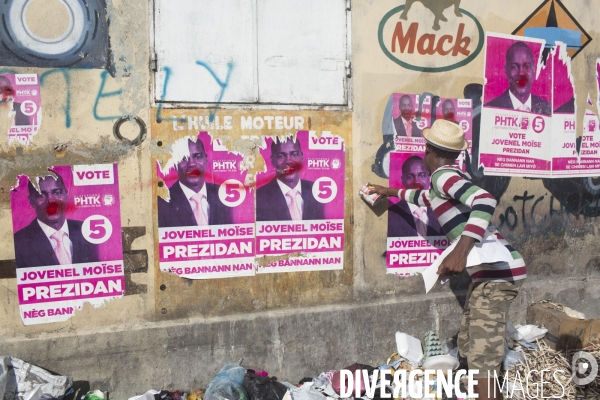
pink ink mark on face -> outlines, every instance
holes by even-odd
[[[520,76],[516,81],[517,85],[521,87],[523,87],[527,85],[528,80],[526,76]]]

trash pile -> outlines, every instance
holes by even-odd
[[[572,400],[600,399],[600,376],[596,375],[592,382],[579,386],[575,377],[589,376],[594,367],[589,363],[583,363],[583,368],[573,362],[578,360],[577,354],[583,352],[595,358],[596,366],[600,365],[600,345],[592,345],[579,350],[559,351],[551,348],[543,339],[548,330],[534,325],[518,326],[514,327],[508,322],[506,336],[507,345],[503,367],[507,373],[503,393],[508,398],[522,400],[545,398],[558,398]],[[576,318],[582,318],[579,312],[572,311]],[[540,382],[544,382],[543,391]],[[578,367],[579,371],[574,369]]]
[[[396,371],[405,370],[407,375],[414,369],[437,369],[452,370],[458,368],[459,362],[456,357],[457,351],[450,340],[441,343],[437,335],[432,330],[425,334],[424,349],[420,340],[405,333],[396,332],[397,351],[390,356],[385,364],[377,367],[356,363],[344,368],[355,376],[357,370],[367,371],[356,384],[348,381],[348,377],[339,370],[326,371],[313,378],[304,378],[297,384],[281,382],[275,377],[269,376],[267,372],[247,369],[237,364],[227,364],[216,374],[207,387],[203,397],[194,396],[195,389],[190,395],[151,390],[139,396],[132,397],[128,400],[212,400],[335,400],[348,397],[342,397],[344,390],[354,392],[355,387],[360,393],[360,399],[381,400],[381,392],[392,395],[394,390],[393,378]],[[447,399],[443,396],[437,397],[437,383],[434,376],[428,387],[421,376],[414,381],[409,383],[411,393],[421,393],[417,396],[396,398],[409,400],[423,399],[428,392],[434,394],[428,398],[438,399]],[[387,371],[387,383],[381,389],[383,379],[371,380],[373,376],[381,376],[382,371]],[[381,373],[374,374],[376,370]],[[454,356],[446,353],[454,353]]]
[[[315,377],[302,379],[298,384],[283,382],[263,371],[248,369],[241,366],[242,360],[237,363],[223,366],[205,389],[195,389],[188,393],[182,391],[150,390],[128,400],[336,400],[344,398],[368,400],[379,400],[392,397],[397,400],[419,400],[424,398],[466,400],[469,386],[468,377],[451,371],[467,369],[466,360],[460,358],[453,338],[441,341],[435,332],[429,330],[422,340],[398,331],[395,335],[396,350],[383,364],[376,367],[355,363],[340,370],[325,371]],[[591,381],[582,383],[576,379],[588,376],[592,363],[575,364],[582,351],[595,359],[596,365],[600,364],[600,345],[592,345],[580,350],[556,351],[543,340],[550,331],[532,324],[521,326],[507,323],[506,348],[503,368],[506,372],[506,378],[499,378],[504,395],[508,398],[524,400],[552,397],[577,400],[582,399],[600,399],[600,375]],[[10,356],[0,357],[0,400],[109,400],[108,393],[96,391],[74,389],[72,377],[60,376]],[[405,382],[406,393],[392,396],[397,389],[393,378],[403,379],[410,376]],[[445,371],[439,375],[426,376],[425,370]]]

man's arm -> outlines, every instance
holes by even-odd
[[[410,203],[423,207],[430,207],[429,196],[428,191],[423,190],[388,188],[378,185],[370,185],[370,190],[369,194],[377,193],[383,196],[393,197],[397,197]]]
[[[466,267],[466,260],[469,253],[475,242],[481,241],[490,222],[497,204],[496,199],[489,193],[483,189],[475,185],[457,172],[450,170],[440,170],[432,178],[432,184],[435,191],[444,198],[456,200],[465,205],[471,208],[471,213],[459,240],[456,246],[442,262],[438,270],[438,274],[443,275],[451,275],[461,273]]]

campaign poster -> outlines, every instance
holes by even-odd
[[[391,115],[387,114],[384,118],[391,118],[391,123],[386,124],[385,120],[383,125],[391,127],[394,137],[395,151],[419,151],[424,146],[425,142],[423,138],[422,131],[431,125],[432,102],[430,96],[423,96],[416,94],[393,93],[388,100],[388,109],[391,102]]]
[[[432,264],[446,247],[450,244],[431,208],[417,206],[395,197],[389,197],[387,247],[386,257],[387,273],[399,276],[410,276],[421,272]],[[430,186],[430,176],[425,166],[422,152],[417,153],[403,152],[391,152],[390,157],[390,171],[389,186],[394,188],[407,189],[428,190]]]
[[[600,161],[596,167],[593,157],[590,162],[580,162],[577,146],[575,103],[574,87],[571,72],[570,60],[564,44],[560,44],[552,51],[553,75],[553,101],[552,138],[552,168],[553,176],[567,177],[585,175],[587,170],[592,172],[600,166]],[[589,139],[589,136],[593,136],[596,129],[595,125],[594,116],[586,114],[583,128],[584,132],[584,139]]]
[[[597,153],[600,148],[600,128],[598,118],[591,110],[585,110],[582,129],[583,134],[579,141],[579,147],[577,145],[575,97],[572,80],[570,62],[565,44],[560,43],[553,54],[554,68],[554,101],[555,107],[553,115],[553,175],[563,177],[600,176],[600,158]],[[597,64],[597,79],[600,79],[600,65]]]
[[[440,98],[435,107],[435,119],[443,119],[454,123],[460,125],[463,130],[465,137],[468,143],[468,150],[472,155],[473,119],[473,107],[471,99],[445,98]],[[465,156],[465,152],[461,152],[457,163],[462,170],[466,172]]]
[[[483,103],[481,119],[480,164],[484,167],[486,175],[548,177],[552,175],[551,164],[552,97],[553,91],[552,62],[542,63],[543,40],[498,34],[487,34],[486,39],[485,72],[485,83],[483,91]]]
[[[201,132],[197,135],[180,138],[172,144],[171,159],[163,166],[157,162],[157,175],[167,187],[167,197],[158,196],[158,230],[159,264],[161,271],[169,272],[188,279],[208,279],[255,275],[255,254],[254,195],[252,190],[244,184],[247,171],[243,170],[242,156],[228,151],[218,140],[213,140],[208,132]]]
[[[36,74],[0,74],[0,113],[1,114],[0,120],[7,118],[12,121],[8,133],[8,143],[16,142],[23,145],[29,144],[32,138],[36,135],[41,124],[42,114],[41,106],[39,76]]]
[[[24,325],[29,325],[69,320],[76,310],[81,310],[85,301],[99,307],[104,301],[123,296],[125,291],[118,173],[116,164],[98,164],[92,165],[58,166],[50,168],[48,175],[39,177],[18,176],[17,185],[11,189],[11,200],[18,293],[21,317]]]
[[[260,152],[266,163],[266,171],[256,175],[256,249],[257,257],[278,256],[275,260],[262,263],[259,258],[259,273],[268,273],[343,269],[344,226],[345,151],[343,138],[325,131],[319,135],[314,131],[300,130],[296,135],[267,137]]]
[[[599,155],[600,143],[600,130],[599,121],[597,115],[589,110],[585,112],[583,124],[583,135],[581,139],[581,147],[579,153],[579,172],[570,176],[596,176],[600,175],[600,159]]]

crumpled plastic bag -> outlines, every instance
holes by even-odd
[[[105,400],[108,396],[103,392],[99,390],[89,391],[86,395],[83,396],[83,400]]]
[[[142,395],[132,397],[127,400],[154,400],[156,394],[159,394],[159,392],[151,389]]]
[[[510,371],[514,369],[514,366],[520,363],[525,363],[525,358],[523,353],[517,351],[505,349],[505,355],[503,361],[503,367],[505,371]]]
[[[535,341],[544,337],[548,330],[545,328],[541,328],[534,325],[526,325],[522,326],[520,325],[514,326],[508,321],[506,329],[506,335],[508,347],[511,348],[513,347],[511,341],[507,339],[511,339],[518,342],[522,345],[526,347],[531,347],[531,343],[535,343]]]
[[[277,378],[273,377],[265,377],[257,375],[249,371],[245,376],[243,381],[244,387],[248,393],[250,400],[282,400],[288,391],[288,387],[277,381]]]
[[[288,387],[292,400],[326,400],[327,396],[320,392],[315,389],[313,382],[307,382],[299,387],[295,387],[291,385],[285,385]]]
[[[19,359],[11,356],[0,356],[0,400],[40,400],[50,398],[61,400],[66,392],[72,385],[73,381],[72,377],[53,375],[48,371]]]
[[[572,317],[570,318],[585,319],[585,314],[581,312],[574,310],[569,307],[563,305],[563,310],[567,316]]]
[[[539,339],[542,339],[549,330],[545,328],[540,328],[535,325],[525,325],[523,326],[516,326],[517,330],[522,337],[523,340],[527,342],[534,342]]]
[[[248,400],[248,395],[244,386],[244,378],[246,374],[246,369],[236,364],[228,364],[223,367],[211,381],[208,386],[203,400]]]

